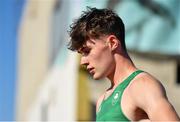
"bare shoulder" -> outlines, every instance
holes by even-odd
[[[165,89],[160,81],[159,81],[154,77],[150,74],[146,72],[144,72],[135,77],[131,84],[130,83],[129,89],[131,96],[135,101],[138,105],[141,105],[141,107],[145,107],[148,102],[150,102],[152,103],[151,99],[152,100],[153,100],[157,98],[162,98],[167,99],[166,93]]]
[[[146,112],[151,120],[179,120],[178,116],[175,110],[169,101],[166,95],[165,89],[161,83],[160,81],[159,81],[151,75],[149,73],[143,72],[136,77],[130,85],[129,88],[129,92],[134,103],[138,108],[140,108]]]
[[[159,96],[167,98],[166,96],[166,92],[164,87],[161,82],[151,75],[151,74],[144,72],[140,74],[136,77],[135,78],[130,86],[130,90],[132,94],[133,95],[137,95],[137,93],[140,94],[145,96],[143,97],[149,97],[153,95],[153,96],[157,96],[157,97]]]

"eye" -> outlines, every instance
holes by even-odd
[[[89,54],[91,49],[89,48],[84,48],[82,52],[82,56],[83,55],[85,56]]]

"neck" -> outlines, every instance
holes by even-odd
[[[107,78],[111,81],[111,87],[108,89],[111,89],[116,86],[120,83],[123,82],[124,79],[128,77],[131,73],[137,70],[137,68],[136,68],[128,55],[128,54],[121,55],[117,54],[115,56],[115,61],[116,65],[112,73],[110,75],[109,74]]]

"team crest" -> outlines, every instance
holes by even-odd
[[[120,91],[116,91],[113,96],[112,103],[112,105],[115,105],[119,100],[120,95]]]

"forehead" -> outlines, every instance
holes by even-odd
[[[82,46],[82,48],[81,46],[78,50],[78,52],[82,52],[83,50],[88,48],[92,48],[101,44],[104,44],[105,40],[105,37],[102,37],[98,39],[93,39],[91,38],[87,40],[86,41]]]
[[[87,40],[83,46],[83,47],[87,47],[95,45],[97,42],[97,40],[95,39],[90,39],[88,40]]]
[[[107,37],[108,36],[103,36],[97,39],[95,39],[91,38],[87,40],[83,46],[87,46],[87,47],[95,45],[104,43]]]

